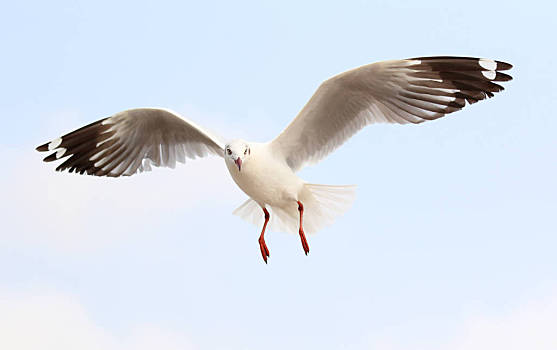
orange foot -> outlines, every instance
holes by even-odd
[[[309,252],[309,246],[303,230],[304,229],[300,228],[299,232],[302,244],[305,254],[306,256]]]
[[[260,237],[259,240],[260,250],[264,261],[267,265],[267,259],[270,255],[264,239],[262,238],[264,237]]]
[[[300,217],[299,218],[299,233],[302,243],[302,244],[306,257],[309,252],[309,246],[303,230],[303,218],[304,208],[303,204],[299,201],[297,202],[298,206],[298,209]]]

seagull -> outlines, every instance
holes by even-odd
[[[337,186],[307,183],[295,174],[306,165],[316,163],[339,147],[358,131],[368,125],[378,123],[417,124],[442,117],[484,99],[504,89],[498,82],[509,81],[513,77],[502,72],[512,68],[512,64],[483,58],[436,56],[384,61],[365,65],[334,76],[323,82],[293,121],[273,141],[262,143],[233,139],[227,142],[193,122],[168,109],[156,108],[138,108],[123,111],[92,123],[37,147],[36,151],[53,153],[44,158],[45,162],[65,159],[55,170],[98,176],[121,177],[151,170],[151,166],[175,168],[176,162],[185,163],[186,158],[193,159],[213,154],[222,157],[233,180],[249,198],[232,213],[254,224],[263,224],[258,241],[262,257],[265,263],[270,255],[264,236],[269,223],[269,229],[298,233],[306,256],[310,251],[305,232],[313,233],[332,222],[349,208],[354,198],[355,186]]]

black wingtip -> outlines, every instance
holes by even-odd
[[[36,151],[43,152],[48,151],[48,147],[49,143],[44,143],[46,144],[41,145],[37,147],[36,146]]]
[[[43,159],[44,162],[51,162],[56,160],[57,159],[56,154],[56,152],[53,153]]]
[[[496,61],[497,65],[496,71],[504,70],[509,70],[513,68],[513,65],[505,62],[500,61]]]
[[[496,79],[493,80],[498,81],[509,81],[513,79],[512,76],[509,75],[504,73],[498,72],[496,74]]]

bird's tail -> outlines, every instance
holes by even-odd
[[[355,185],[344,185],[340,186],[313,184],[305,184],[297,199],[303,204],[304,208],[303,223],[304,231],[309,234],[315,233],[324,227],[333,223],[336,217],[342,214],[349,209],[355,198]],[[299,215],[297,202],[293,202],[286,206],[274,206],[270,207],[271,213],[268,228],[274,231],[282,231],[294,233],[298,234],[299,224]],[[261,208],[254,200],[249,199],[232,213],[258,226],[262,226],[264,221],[264,216]]]

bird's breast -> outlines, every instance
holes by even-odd
[[[290,200],[296,200],[297,196],[303,185],[303,181],[294,174],[289,167],[269,157],[254,155],[252,151],[252,156],[245,160],[242,165],[241,171],[233,164],[227,163],[227,167],[235,183],[249,196],[261,204],[278,205],[280,206]]]

